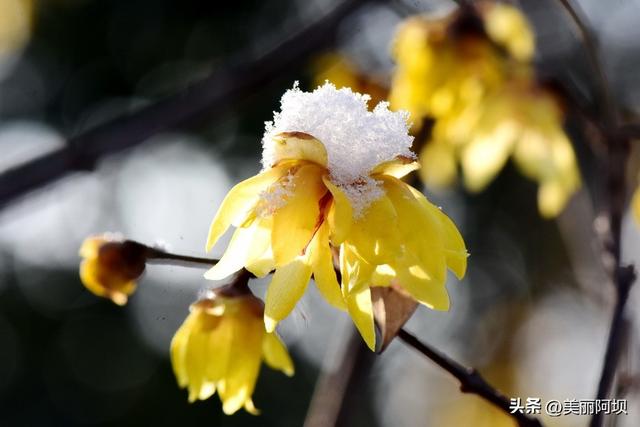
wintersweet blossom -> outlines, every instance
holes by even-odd
[[[543,217],[554,217],[560,213],[573,193],[579,188],[581,181],[576,158],[570,141],[562,127],[564,113],[560,103],[552,91],[543,87],[536,87],[525,81],[514,81],[486,97],[482,104],[469,105],[458,114],[437,122],[434,127],[431,142],[424,147],[420,157],[428,169],[422,174],[424,181],[435,186],[450,179],[455,179],[455,171],[446,179],[443,174],[451,173],[451,169],[439,168],[437,164],[446,165],[459,161],[461,167],[466,188],[475,192],[483,190],[495,177],[511,157],[523,175],[538,182],[538,208]]]
[[[281,112],[275,114],[274,122],[267,123],[263,144],[263,172],[236,185],[225,198],[211,225],[207,246],[209,251],[232,224],[237,228],[220,262],[204,275],[210,279],[221,279],[244,267],[260,278],[275,270],[266,295],[264,318],[267,331],[272,332],[278,323],[290,313],[304,292],[312,275],[324,299],[336,307],[348,311],[369,347],[376,347],[370,286],[393,286],[411,295],[418,301],[434,309],[447,309],[449,305],[445,284],[447,267],[460,277],[464,276],[467,255],[464,243],[454,223],[419,192],[398,179],[419,167],[412,152],[406,113],[389,111],[386,103],[380,103],[371,112],[367,108],[368,96],[355,93],[346,88],[338,89],[328,83],[309,93],[301,91],[296,87],[286,92],[281,101]],[[334,269],[334,254],[339,254],[340,285]]]
[[[412,18],[403,24],[397,35],[394,52],[398,65],[394,76],[390,99],[394,108],[408,108],[415,123],[431,119],[433,126],[429,140],[420,152],[422,180],[431,188],[447,187],[457,180],[459,164],[463,174],[465,187],[471,191],[481,191],[491,182],[511,157],[525,176],[539,182],[538,203],[540,212],[545,218],[559,215],[571,196],[580,187],[580,176],[573,148],[563,128],[565,115],[560,98],[549,89],[536,82],[530,62],[535,49],[533,32],[525,17],[514,7],[502,4],[481,3],[476,11],[465,9],[444,18],[433,20],[421,17]]]
[[[200,399],[205,400],[217,392],[223,404],[224,413],[230,415],[242,408],[255,415],[259,414],[252,400],[253,393],[262,361],[275,370],[279,370],[291,377],[294,372],[293,364],[286,348],[276,334],[265,332],[263,321],[263,302],[249,293],[238,293],[238,286],[218,289],[192,305],[188,316],[173,338],[171,345],[171,360],[179,386],[188,389],[190,402]]]
[[[80,278],[85,287],[97,296],[108,298],[118,305],[126,305],[128,298],[136,289],[136,280],[143,274],[145,267],[145,254],[142,246],[133,242],[123,241],[120,236],[108,233],[87,238],[80,247],[79,254],[83,259],[80,267]]]
[[[409,110],[415,131],[420,128],[424,118],[438,119],[453,114],[465,105],[481,102],[485,94],[501,85],[505,77],[503,71],[503,59],[489,41],[477,34],[475,15],[470,17],[455,14],[441,19],[432,19],[420,16],[407,19],[400,27],[394,40],[393,55],[397,64],[393,77],[389,100],[393,108]]]

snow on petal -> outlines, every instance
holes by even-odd
[[[274,122],[267,122],[262,142],[263,146],[263,166],[268,169],[281,158],[281,135],[292,132],[308,134],[322,143],[326,149],[328,162],[327,167],[333,182],[344,189],[352,201],[363,196],[362,206],[380,196],[380,191],[350,192],[350,187],[370,181],[369,176],[379,164],[392,161],[398,158],[415,159],[411,149],[413,138],[409,133],[408,113],[404,111],[393,112],[388,109],[388,103],[379,103],[371,112],[366,105],[370,99],[369,95],[356,93],[348,88],[338,89],[332,84],[328,82],[311,92],[302,92],[296,84],[282,96],[280,112],[274,112]],[[375,190],[376,185],[366,185],[367,190]]]

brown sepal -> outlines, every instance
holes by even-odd
[[[371,287],[371,294],[373,305],[373,311],[376,330],[376,352],[379,353],[383,352],[399,331],[413,314],[417,307],[418,303],[399,287],[389,286],[391,287]]]

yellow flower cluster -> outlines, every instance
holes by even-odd
[[[189,389],[189,402],[207,399],[217,391],[222,402],[224,414],[232,414],[242,408],[253,414],[258,413],[251,398],[256,384],[262,360],[272,368],[281,371],[290,377],[294,374],[294,367],[286,348],[276,334],[265,332],[263,321],[263,303],[247,290],[247,294],[239,294],[232,288],[223,288],[213,291],[210,298],[203,299],[193,304],[189,315],[176,333],[171,343],[171,360],[179,386]]]
[[[384,345],[376,335],[371,287],[387,287],[432,309],[448,310],[449,299],[445,285],[448,269],[461,279],[466,272],[467,254],[465,244],[455,224],[421,193],[400,179],[419,166],[409,148],[411,143],[405,114],[390,112],[384,102],[371,111],[367,109],[366,96],[326,84],[312,93],[303,93],[296,87],[283,96],[282,112],[276,114],[276,125],[267,126],[264,142],[263,172],[232,187],[211,223],[206,247],[208,252],[232,225],[237,228],[223,256],[204,276],[211,280],[225,279],[242,270],[231,284],[208,292],[207,296],[192,305],[190,313],[171,341],[171,358],[178,385],[189,390],[189,400],[207,399],[217,392],[223,404],[223,411],[229,415],[243,408],[253,414],[257,413],[252,396],[262,361],[288,375],[293,375],[293,364],[285,347],[275,333],[276,325],[293,310],[312,277],[325,299],[337,308],[348,312],[368,346],[373,350]],[[180,257],[156,251],[143,245],[106,236],[89,238],[82,246],[81,279],[88,289],[121,305],[134,290],[148,258]],[[263,303],[248,289],[249,272],[258,277],[274,274]],[[308,126],[321,123],[314,133],[323,134],[328,144],[305,132],[273,130],[278,126]]]
[[[401,158],[380,164],[371,171],[370,177],[382,185],[382,194],[368,206],[361,215],[355,216],[350,200],[340,187],[333,183],[327,167],[327,152],[322,142],[303,132],[279,133],[276,143],[274,164],[262,173],[238,184],[227,195],[211,225],[207,248],[211,249],[231,224],[237,228],[223,257],[205,276],[210,279],[222,279],[243,267],[260,278],[276,270],[266,295],[264,319],[267,331],[272,332],[278,323],[290,313],[304,292],[312,274],[321,293],[329,303],[340,309],[346,309],[369,347],[374,350],[376,343],[370,286],[394,286],[432,309],[448,310],[449,301],[445,286],[447,267],[460,277],[465,274],[467,254],[464,242],[452,221],[419,192],[399,179],[418,166],[414,161]],[[340,284],[335,274],[333,258],[334,250],[339,251]],[[267,203],[275,193],[283,198],[283,203]]]
[[[538,182],[540,186],[538,197],[540,213],[546,217],[554,217],[562,210],[569,198],[580,187],[580,178],[574,151],[563,128],[564,114],[561,103],[551,90],[537,83],[530,64],[534,50],[534,38],[530,27],[523,15],[510,5],[483,3],[477,13],[465,9],[443,19],[434,20],[418,17],[407,20],[397,34],[394,51],[397,67],[393,80],[390,101],[393,107],[410,111],[416,131],[420,128],[424,120],[434,120],[431,138],[420,153],[423,166],[421,173],[423,181],[433,188],[449,186],[456,180],[458,165],[462,168],[465,187],[471,191],[481,191],[491,182],[511,156],[524,175]]]

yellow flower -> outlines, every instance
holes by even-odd
[[[279,370],[292,377],[294,368],[286,348],[276,334],[265,332],[262,319],[263,313],[263,303],[250,293],[239,293],[232,287],[223,287],[212,292],[210,297],[196,302],[191,306],[190,313],[173,338],[171,345],[171,360],[179,386],[188,389],[190,402],[200,399],[207,399],[217,391],[223,404],[223,411],[229,415],[243,408],[254,415],[258,413],[252,400],[252,396],[258,376],[262,360],[273,369]]]
[[[237,227],[229,246],[219,263],[206,274],[207,279],[221,279],[244,267],[260,278],[276,269],[266,295],[265,320],[267,331],[273,331],[277,323],[289,314],[304,292],[312,274],[320,291],[328,302],[341,309],[347,309],[370,348],[376,347],[369,286],[397,286],[430,308],[447,310],[449,304],[445,287],[446,267],[450,268],[460,277],[464,276],[467,255],[463,240],[452,221],[417,191],[398,179],[418,166],[408,158],[400,158],[380,164],[371,171],[370,178],[381,185],[379,196],[355,215],[353,202],[341,187],[333,183],[327,164],[327,151],[321,142],[309,135],[301,133],[282,133],[277,136],[274,163],[266,171],[235,186],[224,200],[211,226],[207,248],[211,248],[231,224]],[[339,248],[342,293],[334,269],[332,248]]]
[[[511,6],[482,2],[476,12],[465,9],[439,20],[430,20],[422,17],[409,19],[401,26],[396,39],[394,53],[398,66],[394,76],[390,99],[394,108],[408,108],[417,127],[427,118],[433,121],[430,138],[420,152],[422,181],[433,189],[452,185],[457,179],[458,163],[463,171],[465,187],[471,191],[481,191],[495,178],[511,156],[523,174],[539,183],[538,202],[540,213],[546,217],[556,216],[564,207],[570,197],[580,186],[580,177],[573,148],[563,129],[564,115],[559,101],[553,93],[535,82],[530,64],[534,49],[534,36],[524,15]],[[503,46],[509,55],[500,50],[497,45]]]
[[[393,79],[389,100],[393,108],[409,110],[416,131],[420,126],[423,118],[427,117],[434,118],[446,117],[459,109],[461,105],[480,102],[487,92],[499,86],[504,81],[503,66],[503,59],[488,39],[479,36],[475,31],[452,31],[450,25],[455,22],[456,16],[433,20],[422,17],[409,18],[400,28],[395,38],[393,51],[397,64]]]
[[[86,239],[81,246],[79,253],[83,260],[80,266],[80,278],[85,287],[97,296],[108,298],[118,305],[126,305],[128,298],[136,289],[136,281],[144,271],[146,262],[144,247],[134,242],[124,241],[112,235],[105,234],[100,236],[93,236]]]
[[[272,332],[278,323],[290,313],[305,291],[312,275],[320,292],[330,304],[349,313],[370,348],[376,347],[370,286],[393,286],[431,308],[448,309],[445,283],[447,267],[460,277],[465,273],[467,252],[456,226],[420,193],[398,179],[419,167],[410,148],[413,139],[408,135],[407,112],[390,112],[384,102],[369,111],[367,105],[368,96],[355,93],[348,88],[338,89],[329,82],[310,93],[301,91],[295,86],[282,97],[281,108],[273,123],[268,123],[263,141],[263,172],[236,185],[222,203],[211,225],[207,246],[209,251],[232,224],[237,228],[221,260],[204,277],[215,280],[222,279],[244,267],[259,278],[275,271],[266,293],[264,319],[267,332]],[[334,254],[338,258],[342,283],[338,283],[334,265]]]
[[[458,114],[437,122],[434,127],[431,141],[425,146],[421,154],[424,169],[429,170],[432,177],[424,173],[423,178],[427,184],[434,186],[455,178],[455,169],[450,166],[458,159],[462,168],[465,186],[471,191],[481,191],[492,181],[511,156],[522,173],[539,183],[538,202],[540,213],[545,217],[554,217],[560,213],[571,196],[580,187],[580,176],[575,155],[571,144],[563,129],[564,113],[559,102],[552,92],[525,79],[521,79],[489,94],[481,105],[470,105]]]

